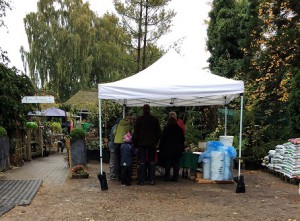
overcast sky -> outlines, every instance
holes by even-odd
[[[208,0],[172,0],[168,7],[174,10],[177,14],[173,21],[172,31],[161,39],[159,43],[166,48],[173,42],[181,38],[185,39],[181,47],[181,52],[182,56],[192,62],[195,62],[198,67],[208,67],[207,61],[209,54],[206,50],[205,42],[206,40],[206,27],[204,20],[208,18],[208,13],[211,7],[207,4]],[[37,0],[11,0],[13,9],[7,12],[6,18],[4,19],[8,29],[3,28],[5,27],[0,28],[0,45],[2,49],[8,52],[8,57],[10,58],[11,62],[10,66],[14,66],[21,70],[23,70],[20,53],[20,47],[23,46],[28,50],[28,45],[23,20],[26,14],[37,11]],[[107,11],[115,11],[111,0],[89,0],[90,4],[90,8],[100,16]]]

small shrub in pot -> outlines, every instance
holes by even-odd
[[[7,136],[7,132],[5,128],[1,126],[0,127],[0,137],[4,137]]]
[[[84,139],[85,137],[85,131],[81,128],[75,128],[71,131],[70,136],[72,139]]]

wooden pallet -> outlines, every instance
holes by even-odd
[[[133,158],[132,173],[132,177],[131,175],[132,180],[137,180],[138,171],[137,156],[134,156]]]
[[[197,183],[202,184],[232,184],[235,182],[232,180],[210,180],[200,179],[198,178],[196,179]]]
[[[194,179],[198,182],[196,183],[203,184],[232,184],[235,182],[232,180],[211,180],[203,179],[203,174],[201,172],[197,172],[196,177],[196,179]]]
[[[298,184],[300,185],[300,177],[290,177],[278,171],[273,170],[271,169],[266,170],[273,175],[281,179],[287,183],[299,185]]]

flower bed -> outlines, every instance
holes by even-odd
[[[82,165],[77,165],[73,167],[72,170],[72,178],[76,179],[87,178],[89,177],[89,173],[87,171],[86,167]]]

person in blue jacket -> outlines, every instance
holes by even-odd
[[[131,185],[132,167],[133,162],[133,158],[135,154],[135,150],[132,143],[132,137],[129,131],[124,137],[124,142],[121,146],[120,150],[121,160],[120,158],[121,170],[121,184],[125,186],[129,186]]]

